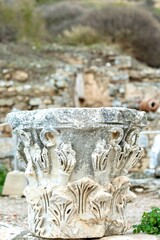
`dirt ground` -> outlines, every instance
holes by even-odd
[[[0,197],[0,221],[24,228],[25,230],[27,227],[27,206],[25,198],[16,199],[5,197]],[[151,192],[149,193],[141,193],[137,194],[137,198],[135,202],[131,204],[128,205],[127,217],[131,225],[138,223],[144,211],[150,211],[151,207],[160,207],[160,196],[159,198],[156,192]]]

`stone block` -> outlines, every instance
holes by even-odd
[[[25,187],[27,186],[27,182],[24,172],[17,171],[13,171],[8,173],[5,181],[2,193],[2,195],[6,195],[14,197],[19,197],[23,196],[23,192]]]
[[[23,82],[27,81],[29,77],[28,73],[22,70],[15,70],[17,71],[13,71],[12,74],[12,79],[17,80],[15,81]]]
[[[41,105],[42,101],[41,98],[31,98],[29,102],[30,105],[33,106],[37,106]]]
[[[13,157],[15,153],[15,149],[14,148],[15,144],[13,138],[0,138],[0,147],[1,145],[0,150],[0,158]]]
[[[0,99],[0,106],[7,106],[11,107],[14,103],[14,100],[10,98],[6,99]]]
[[[116,56],[115,61],[116,62],[114,62],[116,66],[123,69],[124,67],[124,69],[127,68],[131,68],[132,66],[132,58],[129,56]]]

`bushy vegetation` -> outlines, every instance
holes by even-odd
[[[67,30],[71,30],[73,26],[79,25],[81,21],[83,18],[84,14],[86,11],[84,7],[78,4],[69,2],[59,2],[61,3],[51,5],[43,6],[42,10],[46,25],[46,27],[53,38],[58,35],[61,34],[62,34],[63,31]]]
[[[144,62],[151,66],[156,67],[160,67],[160,50],[159,46],[160,36],[160,24],[157,20],[153,15],[153,13],[141,8],[131,7],[132,6],[117,4],[119,5],[105,5],[107,6],[99,9],[93,7],[87,8],[86,5],[80,4],[73,4],[67,1],[66,3],[62,2],[58,4],[52,5],[52,7],[48,6],[49,10],[45,9],[45,13],[44,18],[46,22],[47,29],[49,30],[51,37],[52,35],[55,40],[55,36],[59,35],[63,36],[64,40],[63,42],[65,43],[77,45],[82,43],[91,44],[98,40],[110,39],[111,42],[121,44],[122,47],[139,60]],[[79,26],[90,27],[90,30],[87,34],[87,30]],[[92,35],[90,32],[94,33],[93,41],[91,41]],[[91,35],[89,41],[89,36],[84,35]],[[99,36],[99,39],[96,37]]]
[[[159,46],[160,36],[160,25],[154,18],[151,13],[144,10],[126,6],[127,7],[115,6],[109,6],[99,11],[92,11],[87,17],[85,21],[89,25],[98,31],[102,35],[109,37],[112,42],[116,42],[120,43],[123,47],[131,52],[137,59],[147,63],[151,66],[158,67],[160,64],[160,50]]]
[[[74,2],[70,0],[29,0],[22,0],[11,1],[0,0],[0,41],[38,41],[40,42],[45,39],[50,42],[60,41],[60,43],[76,45],[81,44],[90,45],[99,42],[109,41],[113,43],[119,44],[127,51],[139,60],[144,62],[153,67],[160,67],[160,50],[159,46],[160,38],[160,12],[157,8],[156,11],[153,6],[153,1],[146,1],[146,5],[149,6],[148,10],[138,8],[123,4],[114,4],[106,5],[107,1],[102,1],[101,5],[99,1],[94,0],[87,1],[81,0]]]
[[[7,170],[3,165],[1,166],[0,167],[0,196],[2,193],[2,191],[5,180],[7,174]]]
[[[35,0],[35,2],[39,5],[51,3],[51,4],[56,3],[63,1],[64,0]]]
[[[145,3],[147,7],[153,8],[155,3],[155,1],[153,0],[145,0]]]
[[[5,2],[4,0],[0,0],[0,40],[1,42],[12,41],[41,41],[44,36],[44,25],[43,21],[39,12],[35,10],[35,2],[34,0],[26,1],[28,0]]]
[[[157,235],[160,234],[160,208],[151,208],[153,209],[149,212],[144,212],[142,217],[141,222],[139,225],[134,225],[133,228],[134,228],[133,233],[138,233],[143,232],[149,234],[153,234]]]

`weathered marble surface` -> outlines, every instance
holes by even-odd
[[[18,236],[16,235],[21,235],[21,239],[23,239],[23,236],[27,234],[27,232],[22,229],[22,228],[8,224],[0,221],[0,239],[3,240],[12,240]]]
[[[136,197],[129,189],[130,183],[126,175],[129,169],[140,159],[142,152],[142,148],[138,146],[137,139],[141,130],[146,124],[146,118],[144,113],[133,110],[121,108],[64,108],[60,109],[54,109],[29,111],[10,113],[7,118],[13,129],[19,138],[17,157],[25,163],[26,169],[25,173],[29,182],[29,186],[24,189],[28,204],[29,230],[36,236],[48,238],[94,238],[117,234],[121,234],[127,231],[128,225],[125,216],[125,210],[128,203],[133,201]]]

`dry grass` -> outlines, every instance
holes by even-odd
[[[77,27],[73,27],[69,32],[69,30],[65,30],[63,33],[63,34],[59,39],[61,43],[72,45],[90,45],[95,44],[101,42],[102,42],[102,38],[99,35],[95,30],[88,26],[75,26]]]

